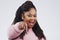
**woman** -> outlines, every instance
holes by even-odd
[[[7,39],[12,40],[46,40],[46,39],[41,28],[40,27],[37,21],[37,14],[36,16],[37,12],[37,11],[35,7],[31,1],[27,1],[21,5],[17,10],[14,21],[13,22],[10,28],[9,29],[9,34],[8,32],[9,38]]]

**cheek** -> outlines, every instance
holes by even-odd
[[[28,22],[30,19],[29,17],[25,16],[24,21]]]
[[[37,20],[37,18],[31,19],[30,17],[26,17],[26,21],[28,22],[31,21],[32,23],[32,21],[36,22]]]
[[[26,22],[29,22],[30,20],[30,18],[26,18]]]

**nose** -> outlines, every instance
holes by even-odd
[[[36,17],[33,17],[33,16],[29,19],[32,20],[36,20]]]

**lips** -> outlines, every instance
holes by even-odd
[[[30,25],[34,25],[34,21],[29,21],[28,24]]]
[[[35,23],[30,21],[29,21],[29,23]]]

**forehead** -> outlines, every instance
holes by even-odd
[[[35,15],[36,14],[36,10],[33,8],[32,7],[29,11],[25,12],[24,13],[24,14],[28,14]]]

